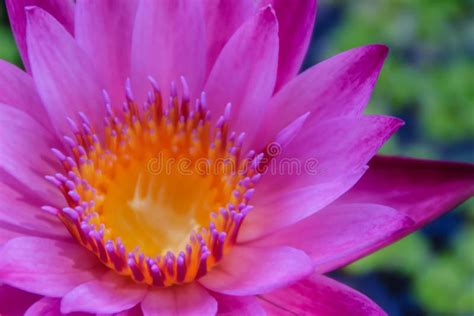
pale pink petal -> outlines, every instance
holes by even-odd
[[[10,240],[0,250],[0,281],[12,286],[31,292],[47,296],[56,297],[62,296],[79,284],[86,282],[96,277],[98,273],[103,273],[103,267],[99,267],[99,262],[96,257],[80,246],[78,244],[54,240],[35,237],[21,237]]]
[[[233,34],[240,26],[255,13],[255,6],[252,0],[204,0],[204,4],[203,4],[206,27],[207,43],[207,73],[209,72],[222,49],[226,43]]]
[[[246,218],[239,234],[239,240],[243,241],[253,239],[294,223],[312,214],[332,202],[352,187],[359,179],[365,171],[367,163],[390,136],[403,124],[399,119],[381,116],[353,116],[324,121],[318,124],[314,119],[308,118],[301,131],[295,138],[270,165],[268,170],[260,182],[251,203],[256,207]]]
[[[147,295],[141,304],[141,306],[144,316],[164,315],[177,316],[208,316],[215,315],[217,310],[217,302],[206,290],[196,283],[192,283],[184,285],[162,289],[151,290]]]
[[[296,1],[280,0],[260,0],[259,6],[271,4],[277,15],[279,26],[279,33],[280,45],[277,82],[275,88],[276,92],[297,74],[301,66],[310,42],[315,21],[317,2],[316,0],[300,0]]]
[[[28,29],[27,39],[32,72],[38,92],[57,131],[62,135],[70,131],[65,117],[77,118],[77,112],[82,111],[87,115],[95,128],[102,126],[104,109],[102,94],[103,86],[88,56],[84,53],[71,36],[51,15],[37,7],[28,7],[27,12]]]
[[[147,286],[134,283],[128,278],[122,277],[111,271],[102,277],[82,284],[74,288],[63,297],[61,303],[61,313],[67,313],[74,312],[105,313],[110,314],[119,312],[133,308],[137,304],[142,301],[147,292]]]
[[[322,62],[305,71],[291,81],[273,97],[268,106],[256,146],[264,146],[267,142],[272,141],[279,130],[301,115],[309,111],[311,115],[310,119],[319,120],[361,113],[369,99],[388,51],[387,47],[382,45],[370,45],[357,48],[341,53]]]
[[[30,73],[30,65],[26,40],[26,36],[27,30],[26,23],[25,7],[30,6],[37,6],[52,14],[72,35],[74,32],[74,2],[71,0],[63,0],[59,1],[55,0],[6,0],[6,4],[11,25],[18,48],[25,67]]]
[[[354,261],[378,249],[395,241],[412,229],[414,224],[413,220],[403,213],[383,205],[359,203],[361,204],[333,204],[323,209],[311,216],[295,224],[269,235],[254,243],[260,246],[266,246],[285,245],[304,250],[312,259],[317,272],[322,273],[328,272]]]
[[[474,195],[474,164],[445,162],[397,157],[376,156],[369,163],[370,168],[364,177],[347,194],[342,197],[342,201],[377,203],[387,205],[403,212],[415,220],[416,224],[412,229],[416,229],[450,210],[460,203]]]
[[[9,286],[5,284],[0,284],[0,315],[23,315],[30,305],[40,298],[40,296],[17,289]]]
[[[6,184],[14,188],[19,192],[25,191],[33,195],[41,196],[52,203],[60,202],[60,195],[57,190],[53,191],[43,176],[56,172],[56,167],[60,164],[53,163],[54,157],[51,153],[49,147],[56,145],[51,134],[47,131],[37,122],[27,114],[13,107],[0,104],[0,168],[2,171],[0,174],[1,182]]]
[[[304,252],[290,247],[255,247],[251,245],[241,245],[233,247],[231,251],[226,255],[222,261],[205,276],[198,281],[210,290],[221,293],[230,295],[245,296],[259,294],[268,292],[278,288],[287,286],[309,275],[313,270],[311,260]]]
[[[306,315],[329,316],[381,316],[386,314],[381,308],[364,295],[338,282],[324,276],[319,275],[315,275],[290,287],[266,294],[259,297],[262,305],[266,310],[269,315]]]
[[[259,303],[255,296],[233,296],[216,293],[212,293],[218,304],[218,309],[217,316],[265,316],[266,314],[263,308]]]
[[[171,81],[179,82],[181,76],[185,77],[190,88],[192,100],[196,98],[202,89],[204,83],[206,67],[206,47],[205,26],[202,5],[202,1],[168,0],[157,1],[151,0],[144,0],[139,4],[133,36],[132,49],[132,61],[133,81],[135,96],[139,100],[144,99],[151,87],[147,80],[147,76],[153,76],[162,88],[164,99],[167,103],[169,87]]]
[[[99,1],[91,0],[79,0],[76,4],[75,37],[79,45],[89,56],[104,79],[106,84],[103,88],[107,89],[114,106],[121,107],[125,94],[125,81],[130,76],[131,66],[131,52],[132,36],[138,2],[137,0],[103,0]]]
[[[253,137],[257,128],[265,106],[273,91],[276,77],[278,58],[278,24],[274,12],[270,7],[266,7],[251,19],[242,25],[229,40],[222,50],[213,67],[206,84],[205,89],[208,107],[216,120],[223,113],[227,103],[232,102],[230,130],[238,132],[246,132],[249,137]]]
[[[36,91],[36,88],[32,79],[27,73],[15,66],[0,59],[0,87],[3,87],[0,91],[0,103],[11,105],[31,115],[39,123],[46,128],[51,128],[48,116]]]

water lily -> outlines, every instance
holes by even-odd
[[[101,1],[7,0],[8,13],[26,71],[0,60],[1,179],[0,240],[0,311],[5,314],[52,315],[80,312],[97,314],[150,315],[377,315],[385,313],[367,297],[323,275],[400,239],[474,194],[474,166],[465,164],[376,156],[378,149],[403,123],[395,117],[362,114],[388,51],[384,45],[370,45],[346,51],[298,74],[312,32],[316,11],[316,0],[286,1],[221,0]]]

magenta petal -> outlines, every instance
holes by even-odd
[[[126,80],[130,75],[131,67],[131,55],[132,35],[138,1],[136,0],[105,0],[95,1],[79,0],[76,5],[75,36],[76,40],[81,48],[87,53],[104,79],[106,84],[103,88],[107,90],[114,106],[121,107],[125,97],[124,87]]]
[[[202,5],[202,1],[166,0],[159,1],[141,1],[137,13],[132,44],[132,64],[134,89],[139,100],[144,99],[151,87],[147,79],[148,76],[153,76],[161,87],[164,94],[164,101],[168,101],[169,86],[171,81],[179,82],[181,76],[186,77],[193,99],[197,97],[202,89],[204,83],[206,67],[206,47],[205,26]]]
[[[460,203],[474,195],[474,164],[445,162],[395,157],[376,156],[369,163],[370,168],[364,177],[347,194],[342,197],[342,201],[377,203],[387,205],[407,214],[416,222],[414,230],[453,208]]]
[[[217,315],[222,316],[264,316],[266,315],[265,311],[258,301],[255,296],[233,296],[216,293],[213,293],[214,298],[217,300],[218,306],[218,310]]]
[[[104,87],[95,71],[94,67],[88,56],[84,53],[71,36],[51,15],[37,7],[29,7],[27,11],[28,29],[27,38],[29,54],[32,72],[38,91],[52,122],[61,136],[70,131],[67,122],[66,117],[76,118],[79,111],[83,111],[89,118],[95,127],[103,126],[104,108],[102,97],[102,91]]]
[[[315,275],[290,287],[266,294],[259,297],[263,306],[269,315],[306,315],[337,316],[341,315],[352,316],[381,316],[386,314],[381,308],[364,295],[338,282],[324,276],[319,275]]]
[[[413,227],[414,221],[403,213],[383,205],[359,203],[361,204],[333,204],[323,209],[311,216],[291,226],[269,235],[255,243],[260,246],[266,246],[285,245],[304,250],[312,259],[317,273],[323,273],[334,270],[395,241]]]
[[[311,37],[314,25],[316,14],[317,0],[300,0],[296,1],[280,0],[260,0],[260,6],[271,4],[275,11],[278,19],[279,27],[279,33],[280,45],[277,82],[276,81],[275,92],[282,87],[296,75],[301,66],[307,50]]]
[[[210,290],[224,294],[242,296],[255,295],[271,291],[278,288],[287,286],[309,275],[313,270],[311,260],[304,252],[290,247],[267,247],[265,248],[241,245],[233,247],[231,251],[227,254],[219,265],[214,268],[205,276],[198,281]]]
[[[241,26],[229,40],[214,64],[205,87],[208,105],[212,113],[218,116],[223,113],[228,102],[232,103],[232,111],[230,129],[239,132],[246,132],[249,137],[253,137],[264,112],[264,107],[272,94],[276,77],[278,58],[278,24],[273,10],[268,6]]]
[[[80,285],[74,288],[63,297],[61,303],[61,313],[68,313],[76,311],[94,313],[105,313],[109,314],[116,313],[133,308],[137,304],[142,301],[147,292],[147,287],[143,285],[134,283],[127,278],[118,275],[114,272],[109,272],[100,279],[96,279]]]
[[[37,300],[41,297],[40,296],[14,288],[4,284],[0,284],[0,315],[23,315],[26,310]]]
[[[102,271],[102,267],[98,267],[99,261],[85,249],[73,243],[35,237],[20,237],[11,240],[4,245],[0,250],[0,281],[12,286],[34,293],[54,297],[60,297],[79,284],[86,282],[96,277],[96,275]]]
[[[388,51],[387,47],[382,45],[370,45],[353,49],[334,56],[310,68],[292,80],[273,97],[268,106],[260,133],[258,145],[263,146],[268,142],[285,126],[301,115],[309,111],[311,115],[309,119],[319,121],[331,118],[361,113],[369,99]]]
[[[189,284],[162,289],[151,290],[146,296],[141,305],[144,316],[167,315],[175,315],[190,316],[196,315],[208,316],[215,315],[217,310],[217,302],[206,290],[196,283],[191,283]]]
[[[17,108],[29,114],[45,128],[50,128],[49,118],[37,93],[36,88],[32,79],[27,73],[15,66],[0,59],[0,87],[3,87],[0,91],[0,102]]]
[[[364,172],[367,163],[390,136],[403,124],[399,119],[375,115],[373,116],[360,116],[338,118],[318,123],[308,117],[301,131],[273,163],[276,169],[270,168],[260,182],[253,201],[255,208],[246,218],[239,234],[239,241],[251,240],[272,232],[278,229],[296,222],[314,213],[335,200],[348,190],[357,182]],[[290,170],[287,166],[287,161],[296,162],[298,167]]]
[[[74,34],[74,2],[71,0],[63,0],[59,1],[55,0],[6,0],[6,4],[11,25],[17,45],[25,67],[30,72],[30,65],[26,40],[26,23],[25,7],[30,6],[38,6],[52,15],[72,34]]]
[[[255,11],[255,6],[252,0],[205,0],[203,6],[206,26],[207,44],[207,73],[210,71],[223,47],[236,30],[248,19],[252,16]]]

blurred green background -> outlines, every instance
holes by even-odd
[[[406,124],[392,140],[382,149],[382,153],[428,158],[474,162],[474,0],[359,0],[355,1],[331,0],[320,0],[316,25],[310,50],[305,63],[307,67],[338,52],[369,43],[385,43],[391,48],[367,112],[390,114],[404,119]],[[474,315],[474,201],[471,199],[453,211],[427,226],[422,230],[381,251],[337,272],[333,276],[351,285],[371,297],[392,315]]]
[[[320,0],[316,25],[311,45],[304,67],[309,67],[321,60],[344,50],[369,43],[386,43],[390,48],[390,55],[384,67],[367,112],[395,115],[405,120],[406,126],[382,149],[384,153],[428,158],[474,162],[474,1],[470,0]],[[474,202],[472,199],[428,226],[421,231],[332,275],[337,278],[367,294],[392,315],[474,315]],[[21,65],[2,2],[0,9],[0,58]]]

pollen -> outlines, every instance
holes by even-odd
[[[215,124],[211,122],[211,115],[206,106],[205,92],[192,103],[185,78],[181,78],[180,95],[175,84],[171,82],[168,101],[164,102],[160,88],[153,78],[149,78],[151,86],[147,101],[140,107],[134,99],[129,80],[126,85],[124,105],[118,112],[104,90],[104,103],[107,110],[103,128],[98,133],[84,113],[79,113],[77,120],[67,118],[74,137],[64,136],[65,150],[51,149],[62,165],[63,172],[45,177],[64,194],[66,206],[60,209],[46,206],[44,210],[54,213],[79,243],[97,256],[104,265],[122,275],[130,277],[136,282],[161,287],[191,282],[203,276],[225,256],[235,243],[242,221],[252,208],[249,203],[261,174],[260,162],[264,154],[253,151],[241,153],[245,135],[229,132],[230,103]]]

